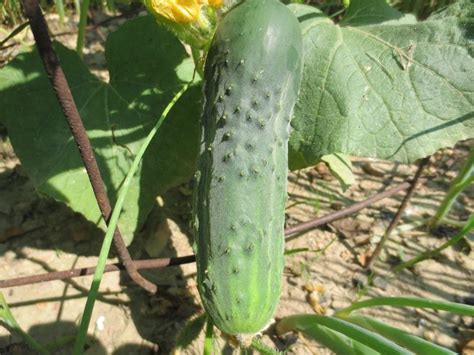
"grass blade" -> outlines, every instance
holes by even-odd
[[[382,306],[403,307],[409,307],[424,308],[448,311],[452,313],[460,314],[470,316],[474,316],[474,307],[468,305],[445,301],[434,300],[411,297],[379,297],[357,302],[348,307],[336,312],[336,317],[345,318],[352,312],[356,310],[368,307]]]
[[[76,12],[79,17],[80,17],[80,13],[81,9],[80,2],[79,0],[74,0],[74,7]]]
[[[323,326],[328,328],[333,331],[337,332],[375,351],[385,355],[392,355],[411,354],[413,353],[375,333],[369,331],[363,328],[346,321],[332,317],[303,314],[290,316],[282,319],[278,326],[279,331],[285,332],[290,331],[300,331],[310,336],[315,335],[315,332],[318,332],[318,326]],[[330,333],[323,334],[321,333],[316,333],[315,340],[322,337],[326,337],[330,348],[335,348],[344,346],[343,339],[336,337],[330,338]],[[343,347],[342,348],[335,353],[346,354]],[[363,354],[369,354],[372,352],[364,352]],[[360,352],[352,352],[357,355]]]
[[[474,182],[474,147],[470,152],[467,158],[458,174],[452,182],[432,220],[430,222],[431,226],[436,226],[442,222],[448,214],[452,206],[461,192],[468,186]]]
[[[42,354],[51,354],[48,350],[40,344],[20,327],[10,310],[6,301],[3,294],[0,291],[0,323],[3,322],[8,330],[12,332],[16,333],[22,337],[22,338],[35,353]]]
[[[203,354],[206,355],[212,355],[213,353],[213,328],[214,326],[212,321],[208,315],[207,320],[207,322],[205,334],[205,338],[204,345]]]
[[[447,241],[437,248],[420,253],[419,255],[411,259],[396,266],[393,270],[394,273],[397,273],[403,270],[403,269],[412,267],[416,264],[425,260],[430,259],[438,255],[442,251],[447,248],[455,245],[462,239],[472,230],[474,229],[474,214],[471,214],[470,218],[459,232],[453,237]]]
[[[177,93],[166,107],[158,120],[145,139],[133,162],[131,167],[126,176],[118,195],[117,201],[112,212],[103,243],[100,252],[98,261],[90,289],[79,328],[79,332],[74,345],[73,354],[82,354],[93,309],[111,245],[114,232],[128,191],[133,177],[137,171],[144,154],[149,145],[169,113],[179,99],[192,83],[188,83]]]
[[[64,24],[65,15],[64,8],[64,4],[63,0],[55,0],[55,4],[56,10],[59,16],[61,26],[62,25]]]
[[[1,41],[0,42],[0,51],[6,42],[7,43],[10,39],[12,39],[13,38],[27,27],[29,26],[29,22],[24,22],[15,28],[6,38]]]
[[[82,58],[83,54],[83,50],[85,38],[85,34],[87,22],[87,17],[90,1],[91,0],[82,0],[80,11],[80,17],[78,30],[78,34],[76,47],[76,51],[81,58]]]
[[[368,330],[375,332],[410,350],[417,354],[444,355],[455,355],[456,353],[450,350],[432,343],[414,335],[397,328],[388,325],[372,318],[363,316],[354,315],[344,319],[352,323],[360,326]]]
[[[284,255],[287,256],[306,252],[319,253],[322,251],[320,250],[314,250],[307,248],[295,248],[293,249],[287,249],[284,251]]]

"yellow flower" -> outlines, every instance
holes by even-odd
[[[158,22],[172,32],[182,41],[198,49],[206,48],[212,38],[216,26],[219,13],[224,10],[224,3],[229,0],[143,0],[148,10],[155,18]]]
[[[222,0],[152,0],[148,2],[153,11],[161,15],[171,21],[177,23],[183,23],[200,22],[201,12],[201,6],[206,5],[214,7],[218,7],[222,5]]]
[[[223,2],[223,0],[202,0],[201,2],[207,5],[214,7],[218,7],[222,6]]]

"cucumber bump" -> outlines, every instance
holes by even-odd
[[[202,133],[194,206],[194,216],[199,290],[204,307],[216,326],[229,335],[250,336],[264,329],[272,318],[280,296],[283,267],[284,235],[284,209],[287,196],[288,143],[292,111],[296,100],[302,73],[303,44],[298,21],[288,8],[276,0],[246,0],[232,8],[219,23],[208,53],[204,75]]]

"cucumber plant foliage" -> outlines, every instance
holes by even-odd
[[[341,23],[336,24],[316,8],[303,5],[289,5],[299,20],[304,42],[304,67],[302,83],[292,122],[293,129],[289,146],[289,167],[295,169],[312,165],[324,155],[339,153],[410,162],[465,139],[474,137],[474,62],[473,58],[474,6],[470,0],[460,1],[420,22],[389,7],[384,0],[352,0]],[[56,42],[56,48],[95,151],[112,204],[133,158],[156,117],[170,99],[192,76],[192,65],[181,43],[149,17],[141,17],[128,21],[108,37],[105,52],[110,81],[105,82],[95,77],[75,53]],[[0,71],[0,123],[7,127],[10,139],[25,171],[40,192],[65,203],[94,223],[103,225],[91,188],[76,147],[43,69],[36,50],[26,50]],[[201,115],[200,84],[196,84],[178,103],[146,154],[119,223],[127,243],[132,242],[134,232],[139,229],[153,205],[155,197],[170,187],[189,179],[194,172],[199,142],[199,120]]]
[[[169,33],[156,25],[152,17],[141,17],[126,23],[117,31],[108,36],[105,53],[110,79],[108,84],[93,75],[75,52],[55,42],[56,49],[96,155],[111,203],[115,204],[117,193],[132,163],[134,157],[156,120],[173,96],[192,78],[193,70],[192,63],[180,42]],[[6,126],[15,151],[21,161],[23,168],[30,177],[39,192],[64,202],[95,224],[102,220],[89,181],[74,141],[44,71],[38,53],[34,50],[19,55],[7,66],[0,71],[0,122]],[[127,196],[128,203],[124,206],[119,223],[125,241],[130,244],[134,232],[143,222],[154,203],[156,196],[175,184],[186,181],[194,173],[194,157],[198,151],[198,144],[201,88],[197,86],[188,90],[169,115],[145,155],[139,172],[135,177]]]

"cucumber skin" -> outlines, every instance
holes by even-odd
[[[247,0],[231,9],[219,23],[207,57],[204,78],[202,133],[194,204],[195,248],[197,259],[198,287],[204,307],[216,326],[225,333],[235,335],[255,334],[265,328],[271,320],[280,296],[284,258],[284,209],[287,196],[288,143],[292,110],[296,100],[302,73],[303,43],[298,21],[288,8],[276,0]]]

